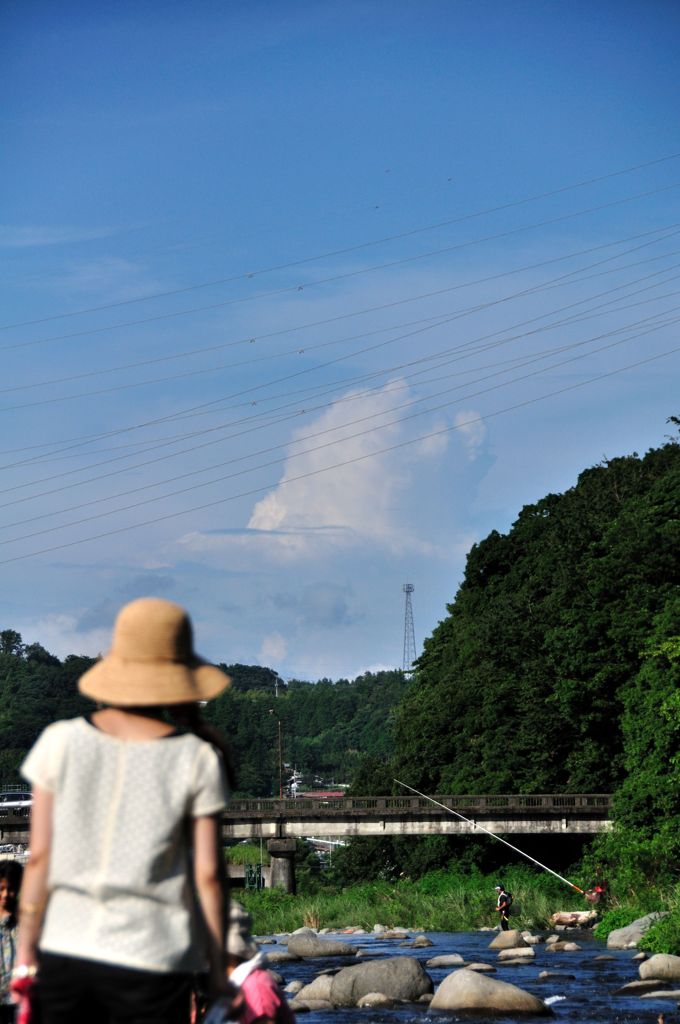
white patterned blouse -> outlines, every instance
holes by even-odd
[[[205,968],[205,959],[190,872],[190,819],[222,812],[229,798],[222,761],[212,746],[190,733],[178,733],[147,741],[126,741],[102,732],[84,718],[57,722],[44,730],[24,762],[21,772],[28,781],[53,794],[53,822],[48,884],[48,903],[40,944],[43,951],[157,972],[189,972]]]

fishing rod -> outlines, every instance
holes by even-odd
[[[393,779],[397,784],[409,790],[433,804],[454,815],[469,824],[474,828],[479,829],[507,846],[517,853],[531,861],[544,870],[550,873],[579,893],[584,894],[584,890],[573,883],[504,839],[500,836],[493,833],[489,830],[442,803],[399,780]]]

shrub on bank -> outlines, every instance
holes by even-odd
[[[610,933],[615,930],[625,927],[651,911],[648,909],[643,909],[639,906],[633,906],[627,905],[617,907],[604,913],[602,919],[596,926],[593,934],[598,940],[606,941]]]
[[[658,920],[651,927],[638,944],[639,948],[650,953],[668,953],[680,956],[680,885],[676,884],[666,895],[662,905],[669,912],[668,916]]]
[[[675,909],[670,915],[655,922],[637,945],[640,949],[650,953],[668,953],[680,956],[680,910]]]

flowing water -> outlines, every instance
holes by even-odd
[[[389,956],[413,956],[421,962],[437,987],[441,980],[455,968],[434,969],[425,967],[426,961],[434,956],[459,953],[466,962],[485,962],[498,968],[490,977],[512,983],[548,1001],[553,1011],[555,1021],[573,1024],[656,1024],[659,1013],[664,1012],[668,1024],[680,1019],[675,999],[643,999],[633,996],[614,996],[613,992],[630,981],[638,979],[638,962],[632,959],[634,951],[611,951],[592,938],[591,933],[570,931],[560,936],[581,945],[580,951],[549,953],[544,943],[534,946],[535,958],[526,964],[505,966],[497,960],[497,953],[488,948],[494,933],[486,932],[425,933],[434,945],[426,949],[412,949],[399,946],[399,940],[387,940],[372,936],[342,935],[327,938],[342,938],[361,948]],[[393,1009],[342,1009],[310,1012],[299,1019],[310,1024],[424,1024],[465,1019],[464,1015],[428,1012],[427,1005],[409,1004]],[[306,984],[323,971],[339,969],[356,962],[349,958],[328,958],[271,965],[284,977],[286,983],[298,979]],[[492,1017],[483,1014],[475,1016],[476,1024],[522,1021],[526,1024],[526,1018],[508,1016]],[[559,972],[563,977],[539,980],[539,973],[546,970]],[[266,946],[262,950],[269,952],[286,947]],[[598,956],[611,956],[612,960],[597,960]]]

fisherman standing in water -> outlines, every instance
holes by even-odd
[[[497,895],[497,904],[495,909],[500,915],[500,925],[502,930],[505,931],[509,929],[509,914],[512,903],[512,895],[506,891],[503,885],[499,884],[495,888]]]

